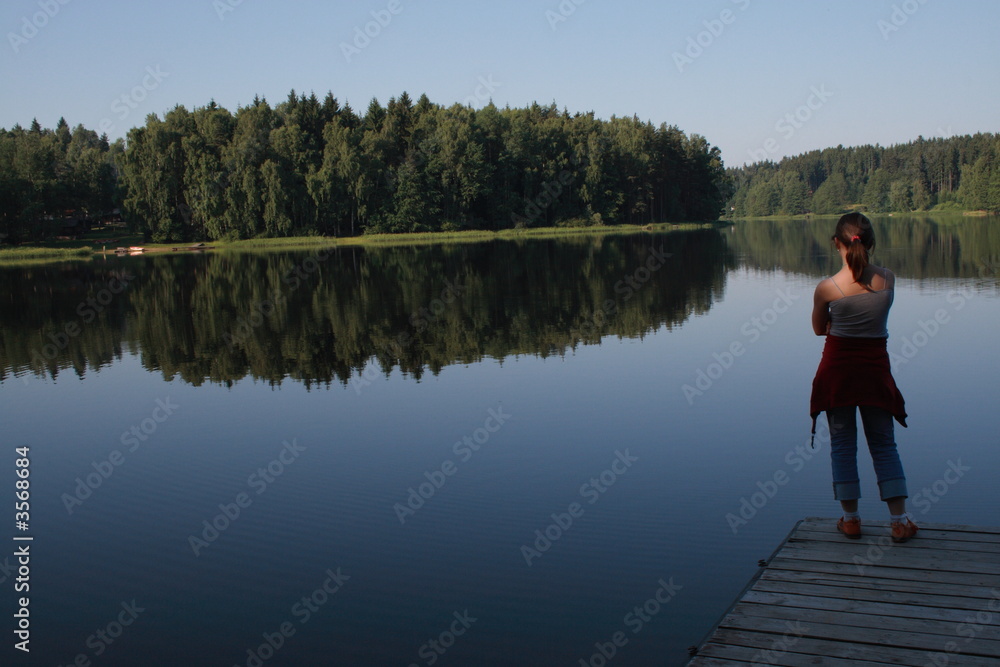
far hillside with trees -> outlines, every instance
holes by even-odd
[[[990,133],[918,140],[901,145],[827,148],[784,159],[725,169],[718,149],[701,136],[631,117],[596,118],[593,113],[570,113],[551,104],[517,108],[442,106],[422,95],[415,103],[405,92],[383,105],[373,98],[362,115],[328,93],[324,99],[292,93],[275,107],[261,98],[232,112],[213,103],[190,110],[178,105],[161,117],[154,114],[114,143],[79,124],[73,130],[63,118],[50,130],[33,121],[29,128],[0,129],[0,243],[15,244],[76,238],[94,223],[128,224],[129,232],[155,242],[302,236],[351,236],[370,233],[423,232],[714,221],[718,218],[837,213],[858,206],[871,213],[935,210],[1000,211],[1000,135]]]
[[[936,209],[1000,211],[1000,134],[981,133],[947,138],[919,139],[912,142],[886,147],[868,145],[855,147],[838,146],[783,159],[777,163],[769,161],[727,169],[729,185],[727,214],[737,217],[839,213],[850,207],[859,206],[872,213],[909,212]]]

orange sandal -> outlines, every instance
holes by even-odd
[[[844,519],[842,516],[837,522],[837,529],[849,539],[859,539],[861,536],[861,524],[860,519]]]
[[[912,522],[908,517],[904,522],[892,522],[891,527],[891,537],[893,542],[898,543],[902,543],[915,536],[918,531],[918,526]]]

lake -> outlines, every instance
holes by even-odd
[[[30,448],[30,523],[27,542],[10,543],[0,573],[6,591],[16,583],[14,548],[30,543],[31,664],[78,665],[680,665],[800,518],[836,516],[824,429],[810,449],[809,391],[824,342],[810,327],[813,288],[840,266],[830,242],[834,221],[739,222],[684,231],[407,247],[350,247],[321,251],[149,256],[0,268],[0,400],[10,493],[14,492],[17,448]],[[915,521],[1000,525],[994,487],[1000,457],[995,416],[1000,356],[993,343],[1000,318],[1000,219],[876,217],[876,262],[892,268],[899,279],[889,325],[894,374],[907,403],[910,428],[896,430]],[[886,519],[867,453],[860,454],[863,518]]]

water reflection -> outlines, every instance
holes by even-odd
[[[70,370],[78,375],[111,363],[125,352],[140,354],[144,368],[197,385],[204,382],[231,383],[247,376],[277,384],[288,378],[311,384],[346,383],[364,373],[390,373],[394,367],[415,378],[453,364],[525,354],[547,356],[599,341],[602,336],[640,337],[663,326],[674,327],[707,310],[722,296],[727,270],[741,266],[827,276],[838,268],[828,242],[834,222],[830,221],[742,222],[729,227],[669,233],[414,247],[344,248],[318,253],[239,253],[111,259],[0,269],[0,381],[25,373],[53,377]],[[903,278],[981,278],[996,282],[1000,252],[1000,225],[995,217],[946,221],[921,216],[876,219],[878,258]]]

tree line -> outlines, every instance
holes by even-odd
[[[65,120],[61,118],[54,130],[42,128],[36,119],[27,130],[17,125],[9,131],[0,129],[0,243],[5,239],[11,242],[41,240],[54,234],[68,211],[77,211],[98,214],[112,210],[116,204],[118,193],[117,189],[116,156],[120,156],[124,145],[121,141],[111,145],[105,137],[80,125],[71,130]]]
[[[154,114],[115,145],[95,137],[103,170],[91,184],[96,192],[110,192],[132,227],[153,241],[430,231],[603,224],[646,224],[665,221],[715,220],[722,210],[725,173],[718,150],[700,136],[630,118],[597,119],[593,114],[561,112],[554,104],[500,109],[491,103],[481,109],[433,104],[424,94],[415,104],[405,92],[384,106],[374,99],[362,115],[329,94],[322,100],[293,92],[274,108],[260,97],[233,113],[213,103],[190,110],[178,105],[161,118]],[[19,127],[3,132],[1,149],[10,166],[0,171],[1,187],[23,191],[26,196],[0,213],[8,235],[32,238],[30,227],[47,214],[70,208],[94,210],[109,203],[74,191],[75,197],[60,196],[46,182],[58,183],[70,163],[60,141],[89,131],[41,130],[35,122],[29,131]]]
[[[726,170],[728,179],[727,211],[734,216],[794,215],[810,212],[821,214],[841,212],[849,208],[861,207],[872,213],[905,212],[928,210],[932,208],[1000,211],[1000,135],[987,133],[918,140],[885,148],[878,145],[826,148],[783,159],[779,162],[765,161]]]

